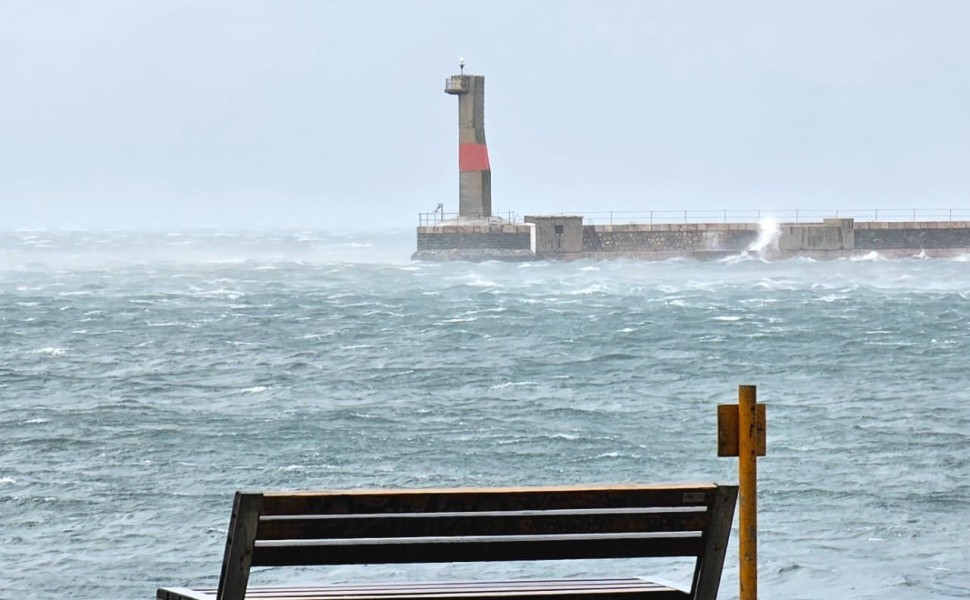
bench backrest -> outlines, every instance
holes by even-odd
[[[716,598],[737,495],[737,486],[707,484],[400,490],[360,490],[282,493],[236,493],[218,592],[219,600],[234,600],[244,597],[251,566],[266,566],[543,560],[686,556],[696,558],[691,598]]]

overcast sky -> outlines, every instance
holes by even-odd
[[[463,55],[467,72],[486,75],[486,130],[493,173],[493,208],[523,214],[569,211],[695,209],[970,208],[970,3],[964,0],[650,1],[575,2],[273,1],[0,0],[0,229],[95,227],[181,228],[415,226],[419,211],[457,210],[457,101],[442,90]]]

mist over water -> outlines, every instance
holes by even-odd
[[[967,379],[970,321],[970,274],[967,259],[762,260],[755,254],[713,262],[411,263],[413,230],[369,234],[196,232],[20,232],[0,234],[0,534],[3,595],[30,600],[57,596],[151,598],[157,586],[216,582],[233,490],[736,480],[736,461],[715,458],[716,404],[735,401],[738,384],[756,384],[768,410],[768,456],[760,461],[760,582],[764,598],[967,598],[970,587],[970,393]],[[676,561],[569,564],[260,571],[253,583],[492,574],[499,576],[657,574],[684,586],[688,567]],[[737,598],[737,537],[733,534],[720,597]]]

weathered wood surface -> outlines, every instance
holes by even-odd
[[[717,426],[718,430],[717,447],[718,457],[738,457],[740,450],[739,442],[740,420],[738,404],[717,405]],[[766,404],[756,404],[757,456],[766,456],[767,447],[766,442]]]
[[[253,566],[381,564],[520,561],[654,557],[697,556],[703,549],[701,534],[687,535],[678,533],[661,537],[648,534],[615,534],[608,536],[522,536],[523,539],[493,538],[427,538],[402,542],[397,539],[384,539],[372,542],[360,541],[301,541],[275,546],[257,545],[253,558]]]
[[[333,585],[313,587],[263,587],[250,590],[245,598],[252,600],[414,600],[430,598],[442,598],[523,599],[550,598],[554,600],[577,600],[581,598],[595,598],[599,600],[635,600],[640,597],[649,600],[682,600],[689,598],[688,594],[680,590],[641,579],[631,578],[627,579],[582,579],[415,583],[343,585]],[[211,595],[201,596],[205,600],[215,600],[215,589],[197,591]],[[164,600],[183,600],[174,597]]]
[[[163,588],[158,590],[157,595],[158,600],[216,600],[216,590],[208,591],[174,587],[172,588]]]
[[[346,515],[262,516],[259,525],[260,540],[303,539],[327,539],[402,537],[481,535],[498,536],[583,533],[620,533],[642,531],[671,531],[700,530],[706,528],[710,521],[710,513],[703,507],[673,507],[675,508],[611,509],[545,511],[446,512],[375,515]]]
[[[264,514],[269,515],[420,513],[443,512],[474,512],[504,510],[561,510],[574,508],[623,508],[649,506],[676,506],[709,504],[708,495],[717,487],[713,484],[638,485],[628,484],[608,488],[588,486],[519,488],[475,488],[408,490],[346,490],[318,492],[264,493]]]
[[[244,598],[248,585],[248,580],[258,533],[258,521],[263,508],[263,498],[261,494],[237,492],[235,496],[218,590],[218,599]]]
[[[713,516],[711,525],[705,536],[705,546],[702,552],[698,556],[692,583],[692,590],[695,598],[699,600],[715,600],[717,596],[723,565],[731,530],[738,492],[737,486],[721,486],[716,493],[715,501],[711,512]]]

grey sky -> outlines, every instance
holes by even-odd
[[[439,201],[457,211],[457,101],[443,93],[444,78],[456,71],[458,56],[465,56],[468,72],[486,75],[486,129],[493,172],[493,208],[528,213],[592,210],[923,207],[970,208],[970,3],[962,0],[565,2],[108,1],[72,2],[0,0],[0,229],[39,227],[314,227],[416,224],[416,212],[432,210]]]

